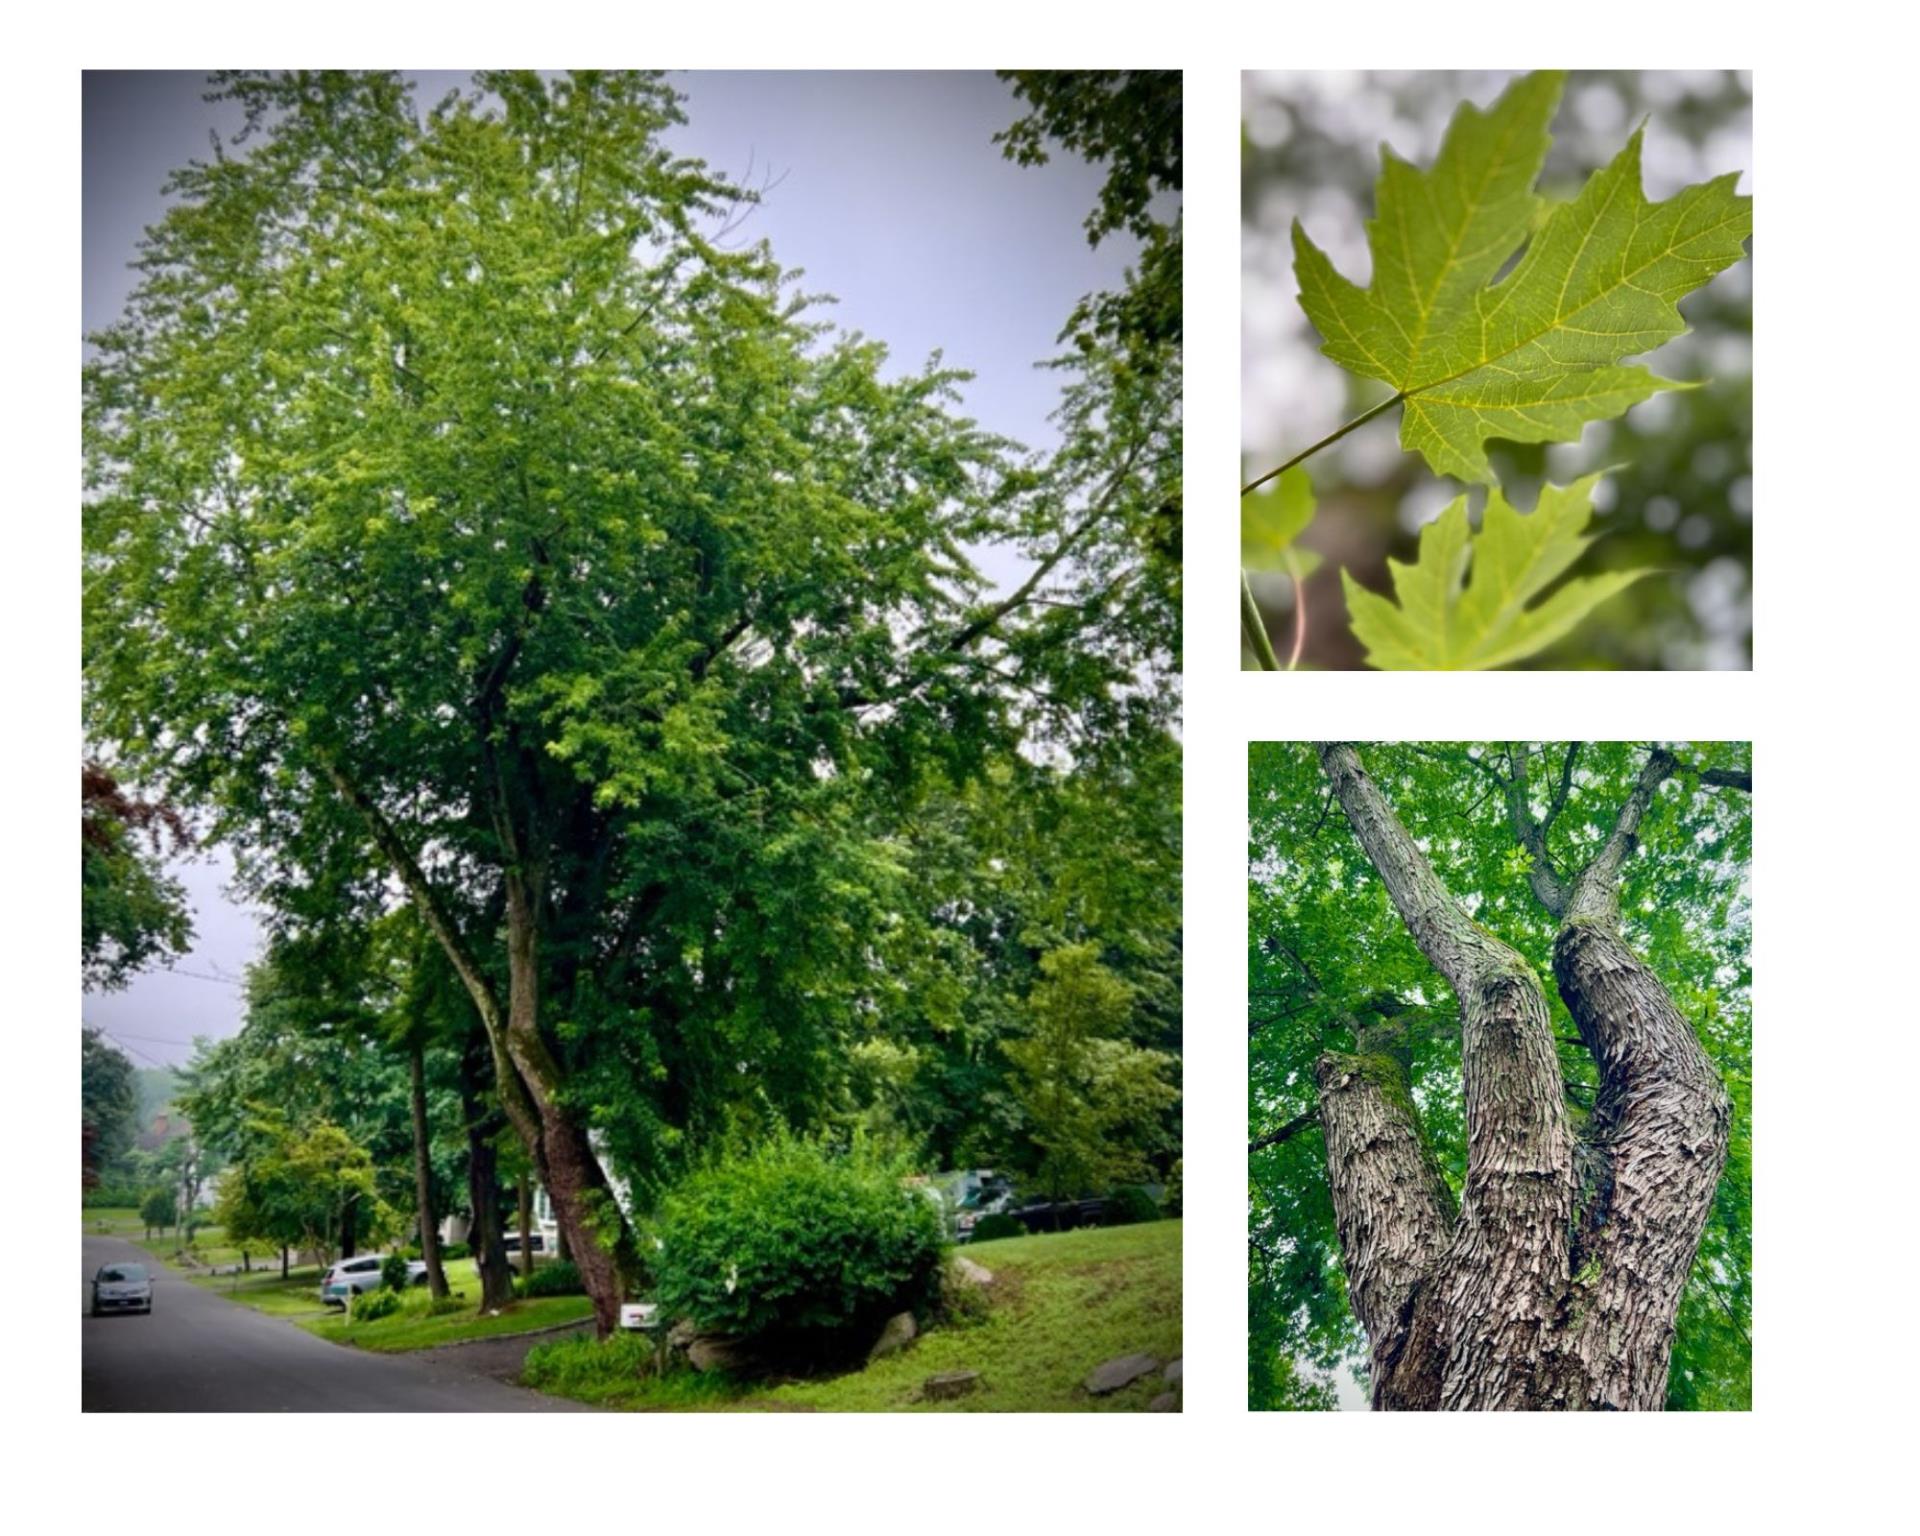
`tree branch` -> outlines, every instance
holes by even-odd
[[[1283,1144],[1301,1132],[1318,1126],[1320,1122],[1318,1109],[1302,1113],[1279,1127],[1249,1142],[1247,1152],[1251,1155],[1269,1147]]]

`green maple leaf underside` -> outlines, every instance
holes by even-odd
[[[1544,486],[1535,512],[1522,515],[1493,487],[1478,534],[1469,529],[1466,496],[1457,497],[1421,534],[1414,565],[1388,560],[1397,603],[1369,590],[1341,572],[1353,633],[1367,647],[1369,664],[1382,670],[1471,670],[1501,667],[1526,659],[1566,635],[1597,606],[1645,575],[1645,571],[1614,572],[1568,580],[1538,605],[1528,606],[1571,566],[1594,540],[1587,532],[1593,488],[1601,476],[1592,474],[1566,487]]]
[[[1718,177],[1655,205],[1641,192],[1639,130],[1610,165],[1593,175],[1575,199],[1544,214],[1532,190],[1551,142],[1548,130],[1564,77],[1550,70],[1516,80],[1485,112],[1466,103],[1455,114],[1433,168],[1423,172],[1384,148],[1376,215],[1367,227],[1374,279],[1364,290],[1339,274],[1295,221],[1293,236],[1301,304],[1323,338],[1323,352],[1352,371],[1390,384],[1404,403],[1401,446],[1422,453],[1434,471],[1474,482],[1492,478],[1483,445],[1490,437],[1532,443],[1576,440],[1587,421],[1613,418],[1659,390],[1686,387],[1619,360],[1653,349],[1686,329],[1674,302],[1741,258],[1751,226],[1751,199],[1734,193],[1737,175]],[[1524,243],[1526,250],[1508,276],[1492,281]]]

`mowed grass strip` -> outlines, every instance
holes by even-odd
[[[368,1322],[351,1322],[336,1309],[321,1317],[302,1320],[301,1327],[331,1342],[383,1353],[400,1353],[468,1341],[539,1330],[580,1321],[592,1317],[591,1300],[581,1295],[515,1300],[492,1315],[476,1313],[478,1290],[471,1291],[459,1310],[430,1315],[425,1311],[426,1291],[417,1288],[409,1293],[402,1312]]]

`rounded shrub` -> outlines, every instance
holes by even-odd
[[[944,1220],[938,1205],[903,1184],[904,1169],[857,1144],[845,1152],[814,1141],[784,1136],[687,1178],[663,1200],[655,1230],[657,1298],[666,1316],[689,1319],[699,1329],[752,1340],[768,1350],[818,1356],[872,1341],[867,1335],[892,1313],[929,1306],[937,1297],[945,1253]]]
[[[990,1214],[978,1219],[972,1230],[972,1242],[980,1242],[1026,1235],[1025,1226],[1015,1215],[1003,1212]]]
[[[408,1285],[410,1277],[408,1260],[404,1254],[392,1251],[383,1258],[380,1268],[381,1284],[386,1291],[402,1291]]]
[[[372,1322],[398,1313],[402,1307],[402,1297],[398,1291],[388,1288],[383,1288],[357,1294],[351,1301],[348,1320],[353,1324]]]
[[[524,1297],[547,1297],[585,1294],[585,1287],[576,1265],[570,1261],[558,1260],[536,1268],[532,1274],[515,1282],[516,1293]]]
[[[1115,1226],[1134,1224],[1158,1220],[1161,1213],[1157,1203],[1146,1189],[1138,1185],[1125,1185],[1112,1190],[1107,1198],[1102,1220],[1104,1225]]]

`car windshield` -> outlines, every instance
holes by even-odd
[[[98,1279],[105,1282],[132,1282],[146,1280],[147,1274],[144,1266],[139,1263],[103,1267],[98,1274]]]

